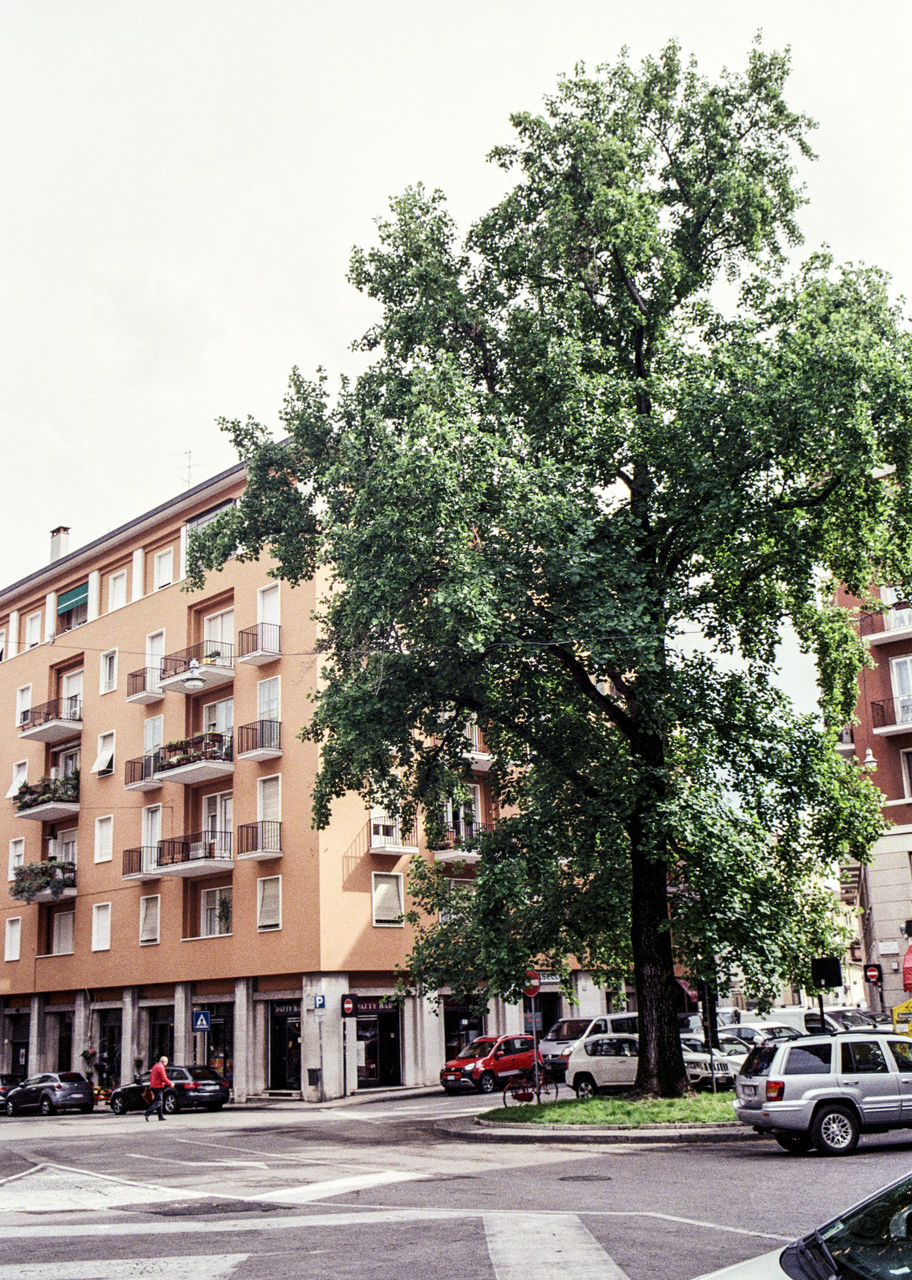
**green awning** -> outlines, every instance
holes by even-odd
[[[61,594],[58,599],[57,611],[58,615],[62,615],[87,602],[88,598],[88,580],[82,584]]]

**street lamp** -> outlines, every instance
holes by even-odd
[[[205,681],[202,677],[198,660],[194,657],[189,664],[188,673],[183,682],[184,689],[189,693],[194,693],[199,691],[205,687]]]

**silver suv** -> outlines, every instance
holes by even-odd
[[[752,1049],[735,1081],[737,1096],[734,1106],[737,1119],[774,1138],[784,1150],[800,1155],[815,1146],[822,1154],[841,1155],[854,1151],[861,1132],[886,1132],[889,1128],[912,1127],[912,1038],[893,1034],[841,1033],[833,1035],[806,1036],[786,1043],[760,1045]]]

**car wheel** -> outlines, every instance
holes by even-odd
[[[163,1110],[166,1114],[171,1115],[176,1114],[180,1108],[175,1094],[169,1091],[165,1093],[163,1100]]]
[[[13,1103],[11,1101],[7,1101],[6,1106],[6,1114],[9,1116],[13,1116],[16,1114]]]
[[[810,1150],[811,1142],[809,1134],[789,1133],[773,1134],[776,1142],[781,1149],[792,1155],[804,1155]]]
[[[56,1110],[50,1099],[47,1095],[43,1095],[40,1104],[40,1111],[43,1116],[51,1116]]]
[[[574,1089],[578,1099],[585,1100],[596,1097],[598,1093],[598,1088],[594,1079],[591,1075],[583,1074],[575,1078],[574,1083]]]
[[[118,1095],[112,1098],[110,1102],[111,1109],[117,1116],[124,1114],[126,1110],[126,1105],[123,1097]]]
[[[478,1091],[484,1094],[489,1094],[495,1091],[497,1081],[493,1071],[486,1071],[482,1073],[477,1084]]]
[[[854,1113],[847,1107],[834,1104],[825,1104],[818,1112],[814,1120],[811,1132],[812,1143],[824,1155],[845,1155],[851,1153],[857,1145],[860,1129],[858,1121]]]

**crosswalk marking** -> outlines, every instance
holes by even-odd
[[[624,1274],[576,1215],[568,1213],[551,1214],[512,1213],[508,1215],[485,1215],[484,1224],[488,1250],[496,1280],[525,1280],[539,1276],[562,1276],[568,1280],[595,1275],[607,1280],[627,1280]]]
[[[12,1266],[0,1266],[0,1280],[59,1280],[65,1269],[67,1280],[184,1280],[191,1275],[196,1280],[229,1280],[239,1264],[248,1258],[249,1254],[206,1255],[191,1257],[182,1254],[173,1257],[102,1260],[91,1260],[44,1263],[18,1263]]]
[[[422,1179],[428,1175],[416,1172],[385,1171],[333,1179],[270,1191],[247,1197],[251,1201],[293,1205],[308,1203],[334,1196],[401,1182]]]

